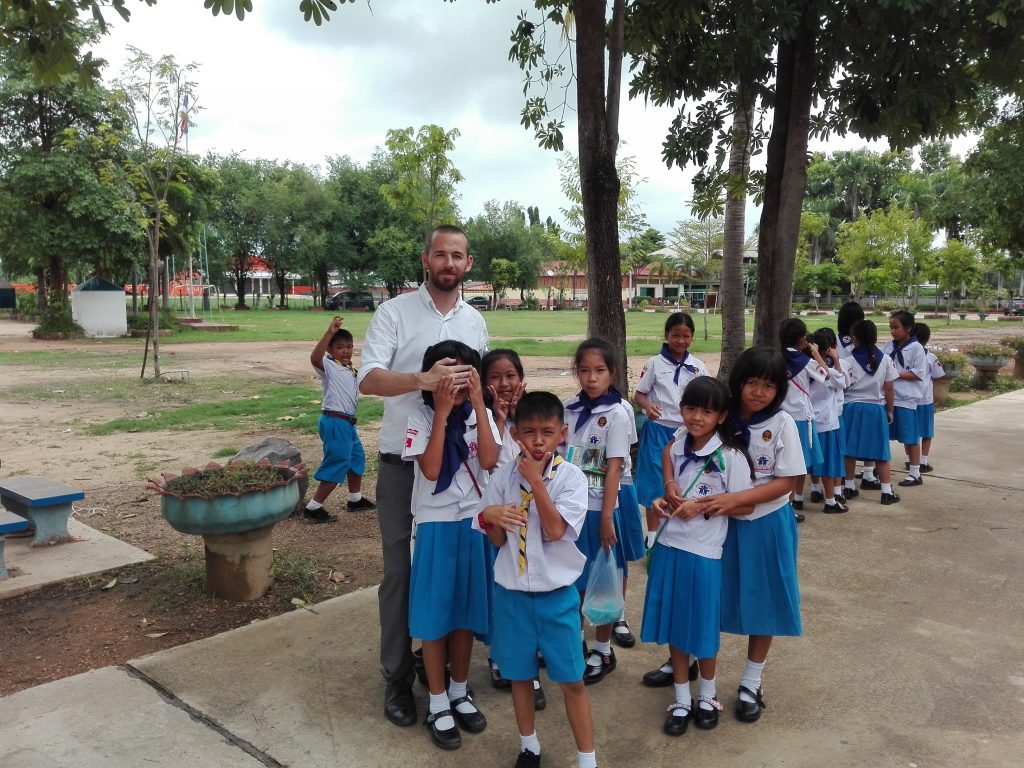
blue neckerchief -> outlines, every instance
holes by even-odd
[[[592,400],[584,391],[580,391],[577,401],[567,406],[567,410],[581,410],[573,431],[574,434],[584,428],[589,421],[593,411],[597,407],[603,405],[620,403],[622,399],[620,393],[612,386],[607,393]]]
[[[786,349],[783,353],[785,357],[789,379],[795,378],[810,362],[812,358],[800,351],[792,349]]]
[[[750,442],[750,428],[762,423],[777,415],[782,410],[780,406],[773,408],[767,408],[752,415],[749,420],[744,420],[736,414],[730,413],[728,420],[730,427],[733,431],[734,435],[741,441],[746,448],[749,448]]]
[[[838,340],[844,349],[850,348],[853,343],[853,338],[849,335],[840,336]]]
[[[442,461],[435,487],[432,495],[436,495],[448,489],[460,467],[469,457],[469,448],[465,441],[466,422],[473,410],[471,403],[467,400],[459,407],[453,409],[446,419],[444,437]]]
[[[917,342],[917,337],[912,334],[901,344],[893,342],[893,348],[889,356],[898,363],[900,367],[905,367],[905,363],[903,354],[903,350],[911,343]]]
[[[667,343],[663,343],[660,353],[662,357],[675,367],[673,383],[678,385],[681,370],[685,369],[689,372],[695,375],[698,373],[698,369],[694,366],[686,362],[690,356],[688,350],[684,351],[683,359],[677,361],[672,355]]]
[[[707,458],[707,469],[713,472],[722,472],[721,468],[717,467],[713,459],[698,455],[692,448],[692,436],[687,434],[684,440],[684,462],[680,465],[677,476],[682,477],[684,471],[690,463],[696,463]],[[708,455],[713,456],[714,450]]]
[[[851,355],[867,374],[873,376],[878,369],[880,363],[884,356],[877,347],[868,348],[863,346],[855,346]]]

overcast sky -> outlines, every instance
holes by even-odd
[[[523,100],[521,70],[507,58],[510,34],[521,8],[531,3],[423,0],[359,0],[354,5],[342,2],[330,22],[320,27],[304,22],[295,2],[257,0],[243,23],[232,17],[212,17],[200,0],[161,0],[154,8],[131,2],[131,23],[116,22],[95,53],[109,61],[108,78],[118,74],[130,44],[156,57],[171,53],[179,63],[197,62],[198,112],[189,131],[189,151],[201,154],[239,152],[249,157],[322,165],[327,156],[348,155],[362,165],[385,140],[387,130],[433,123],[462,131],[452,158],[466,179],[459,187],[459,210],[464,218],[480,213],[487,199],[539,206],[542,215],[562,219],[559,210],[567,204],[558,186],[557,153],[537,147],[531,133],[518,124]],[[621,155],[634,155],[640,177],[639,204],[651,225],[666,233],[689,213],[692,170],[667,169],[661,159],[661,145],[674,112],[624,100],[620,123]],[[567,150],[576,151],[575,115],[567,114],[565,132]],[[865,143],[857,138],[828,144],[828,149],[860,147]],[[752,231],[759,211],[748,204],[747,231]]]

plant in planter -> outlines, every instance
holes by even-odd
[[[1000,340],[1001,345],[1014,352],[1014,377],[1020,379],[1024,379],[1024,335],[1002,337]]]
[[[181,477],[164,473],[161,480],[150,480],[149,487],[161,496],[161,513],[171,526],[179,532],[203,536],[206,550],[207,592],[229,600],[252,601],[264,595],[271,584],[270,572],[273,556],[271,533],[274,525],[289,515],[299,501],[299,483],[306,473],[305,466],[272,465],[269,461],[263,460],[255,464],[238,461],[225,466],[210,462],[204,469],[184,468]]]
[[[979,343],[966,346],[964,351],[968,359],[977,371],[977,383],[980,389],[986,389],[995,378],[999,370],[1007,364],[1011,358],[1012,352],[1004,346],[989,344]]]
[[[951,383],[961,371],[965,370],[967,366],[967,357],[955,350],[930,349],[942,366],[945,374],[942,378],[932,380],[934,399],[936,403],[942,403],[947,398]]]

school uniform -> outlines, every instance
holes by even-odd
[[[810,471],[814,464],[822,459],[821,449],[815,427],[815,418],[814,409],[811,403],[811,393],[814,389],[825,385],[829,377],[828,372],[807,355],[793,348],[787,348],[784,353],[787,362],[788,386],[782,409],[793,418],[797,428],[805,461],[806,471]]]
[[[409,620],[410,635],[425,640],[441,639],[456,629],[469,630],[482,637],[490,634],[490,591],[488,587],[487,555],[483,536],[472,528],[473,520],[481,508],[481,498],[490,476],[481,468],[477,452],[478,427],[475,411],[469,411],[464,438],[469,456],[453,473],[448,487],[438,491],[442,481],[426,479],[417,461],[414,467],[412,510],[416,527],[416,544],[414,548],[410,583]],[[426,449],[433,426],[434,410],[424,403],[409,419],[402,459],[411,460],[422,455]],[[483,428],[489,428],[496,442],[500,439],[493,419],[487,410],[488,422]]]
[[[638,445],[636,477],[636,488],[639,503],[648,508],[654,500],[664,495],[661,462],[662,451],[677,429],[683,425],[680,408],[682,394],[689,382],[698,376],[709,374],[704,362],[687,353],[681,361],[676,361],[668,350],[668,346],[664,343],[661,353],[648,361],[642,371],[635,392],[646,396],[661,409],[661,416],[656,420],[649,420],[645,423]]]
[[[934,437],[935,431],[934,423],[935,409],[933,385],[933,379],[945,377],[945,372],[941,363],[931,351],[926,350],[926,358],[927,364],[924,390],[921,401],[917,407],[918,425],[920,435],[922,439],[930,439]]]
[[[883,351],[893,361],[898,374],[909,371],[917,375],[917,381],[898,378],[894,381],[894,409],[893,420],[890,426],[890,440],[894,440],[904,445],[917,445],[920,441],[917,413],[917,407],[924,393],[928,365],[924,348],[912,335],[899,346],[893,340],[886,344]]]
[[[812,465],[812,474],[819,477],[839,478],[845,475],[843,432],[840,419],[841,409],[840,399],[847,380],[845,371],[829,366],[830,377],[823,386],[813,387],[810,392],[814,416],[815,429],[818,436],[822,455],[821,461]]]
[[[318,421],[318,432],[323,444],[323,459],[314,476],[317,481],[345,484],[349,472],[362,476],[365,471],[365,453],[355,428],[358,399],[357,374],[354,368],[336,361],[329,353],[325,353],[321,363],[322,369],[314,366],[314,372],[323,389],[322,411]]]
[[[885,403],[884,384],[897,380],[898,376],[892,360],[875,347],[870,350],[858,351],[848,369],[844,408],[845,440],[844,455],[864,460],[889,461],[891,457],[889,442],[889,423]]]
[[[636,412],[628,401],[622,399],[621,404],[627,416],[629,427],[629,451],[624,459],[619,489],[618,502],[622,531],[622,543],[624,556],[627,561],[635,561],[646,557],[646,548],[644,524],[639,504],[632,468],[631,448],[639,442],[636,427]]]
[[[699,515],[687,522],[675,516],[662,523],[652,550],[644,607],[641,640],[670,646],[702,658],[717,656],[720,642],[722,570],[722,553],[728,530],[728,517],[716,517],[706,520]],[[670,451],[675,477],[686,498],[703,498],[723,493],[743,491],[752,487],[749,465],[745,456],[735,449],[724,447],[719,436],[714,434],[705,446],[692,452],[686,437],[675,440]]]
[[[788,499],[788,491],[773,500],[757,504],[749,515],[729,518],[728,530],[722,553],[722,589],[721,630],[732,634],[777,636],[802,634],[797,566],[798,535],[794,513]],[[754,465],[755,487],[779,477],[795,477],[805,473],[803,453],[794,421],[784,410],[749,426],[749,454]]]
[[[509,680],[533,680],[538,674],[538,650],[544,657],[550,679],[562,683],[572,683],[582,679],[585,664],[580,641],[580,597],[575,585],[587,560],[575,544],[587,514],[588,498],[587,479],[580,469],[558,456],[552,459],[543,476],[547,492],[566,525],[565,533],[559,540],[550,540],[545,536],[535,501],[525,497],[534,489],[521,475],[516,462],[506,464],[495,471],[485,492],[482,506],[526,503],[525,559],[520,569],[519,532],[511,532],[499,550],[494,565],[494,620],[491,656]],[[474,517],[473,528],[480,531],[479,520]]]
[[[568,432],[564,455],[579,464],[587,455],[600,455],[603,462],[614,458],[627,459],[629,452],[629,420],[620,400],[597,405],[587,414],[584,400],[577,396],[565,402],[565,416]],[[604,494],[604,475],[597,472],[584,470],[588,484],[588,509],[585,522],[575,544],[588,560],[576,583],[580,592],[585,590],[592,560],[602,547],[600,534],[601,512]],[[617,504],[613,511],[613,523],[618,543],[612,548],[616,563],[627,575],[628,567],[623,544],[623,525]]]

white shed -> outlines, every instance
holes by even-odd
[[[87,337],[115,337],[127,335],[127,310],[124,289],[100,277],[94,277],[72,289],[72,319],[83,328]]]

